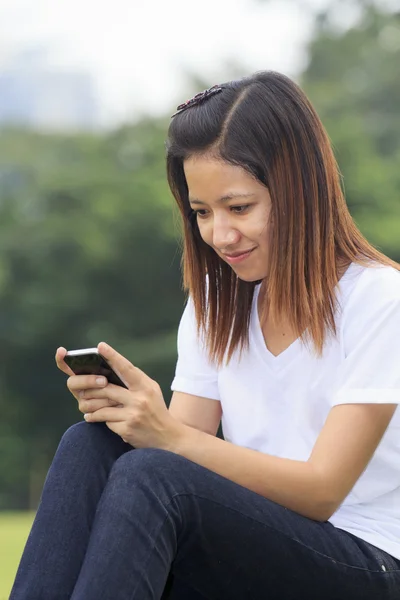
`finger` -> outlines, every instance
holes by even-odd
[[[70,367],[65,363],[64,358],[67,351],[64,347],[59,347],[56,351],[55,358],[57,366],[60,370],[68,375],[72,375],[74,374]]]
[[[123,405],[132,404],[133,397],[131,392],[122,386],[111,384],[109,384],[104,387],[100,386],[97,388],[91,388],[74,390],[80,400],[103,399],[107,399],[110,401],[110,405]]]
[[[116,434],[120,436],[123,441],[127,444],[131,445],[124,436],[126,436],[126,430],[125,425],[124,423],[106,422],[107,427]]]
[[[122,422],[126,420],[126,415],[124,409],[120,407],[110,407],[106,408],[102,408],[92,413],[85,414],[85,420],[89,422],[107,422],[105,421],[114,422]]]
[[[114,407],[118,406],[119,407],[124,406],[116,403],[114,401],[107,398],[94,398],[87,400],[79,400],[78,407],[80,412],[85,413],[91,413],[96,411],[102,408],[110,407],[110,406]]]
[[[69,390],[73,393],[83,390],[100,389],[105,388],[108,382],[106,378],[102,376],[90,375],[73,375],[67,380],[67,385]]]
[[[146,380],[151,381],[151,379],[142,371],[136,367],[123,356],[103,341],[98,344],[98,349],[101,355],[108,361],[111,366],[130,390],[142,387]]]

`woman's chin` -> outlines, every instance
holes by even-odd
[[[266,274],[259,271],[255,271],[248,270],[246,273],[246,270],[238,269],[233,269],[239,279],[243,281],[249,282],[258,282],[262,280],[266,277]]]

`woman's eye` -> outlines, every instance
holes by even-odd
[[[197,217],[204,218],[207,216],[207,211],[204,209],[200,209],[195,211],[194,211]]]
[[[232,206],[230,207],[233,212],[237,214],[241,214],[246,211],[249,207],[251,205],[241,205],[239,206]]]
[[[241,205],[239,206],[233,206],[229,207],[230,211],[236,214],[242,214],[246,212],[250,207],[250,205]],[[193,211],[196,217],[203,219],[207,218],[209,215],[209,211],[205,209],[198,209]]]

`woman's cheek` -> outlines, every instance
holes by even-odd
[[[198,225],[200,235],[204,242],[212,246],[212,241],[213,237],[212,232],[212,228],[208,224],[199,222]]]

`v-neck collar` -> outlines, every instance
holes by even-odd
[[[249,336],[262,360],[275,370],[281,370],[287,368],[293,361],[297,357],[301,356],[304,352],[308,353],[309,349],[300,337],[293,341],[287,348],[277,355],[274,355],[268,348],[263,335],[258,309],[258,300],[261,284],[257,284],[253,299],[252,312],[250,322],[250,327]],[[342,293],[340,285],[348,276],[352,274],[354,267],[358,267],[355,263],[351,263],[338,282],[337,286],[338,294]]]
[[[261,285],[260,283],[255,290],[253,301],[252,312],[250,322],[250,329],[249,334],[261,359],[274,369],[279,369],[284,368],[290,364],[297,354],[301,354],[301,348],[303,345],[299,337],[291,343],[287,348],[277,355],[274,355],[267,347],[263,334],[258,311],[258,298]]]

